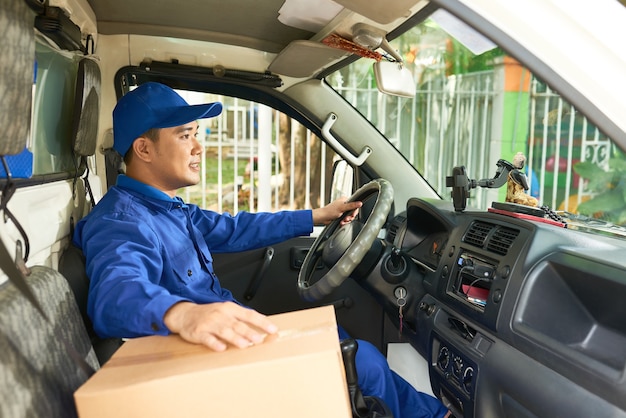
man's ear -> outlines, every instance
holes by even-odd
[[[153,153],[153,144],[151,140],[145,137],[140,137],[135,140],[131,146],[136,158],[147,162],[151,161]]]

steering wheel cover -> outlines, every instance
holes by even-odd
[[[349,201],[357,201],[364,200],[376,192],[377,198],[371,213],[362,229],[339,260],[325,275],[312,285],[309,284],[309,279],[319,258],[319,246],[330,238],[340,224],[341,218],[328,224],[317,238],[306,256],[299,273],[297,286],[300,297],[308,301],[317,301],[328,295],[345,281],[360,263],[374,242],[385,223],[393,202],[394,192],[391,183],[384,179],[375,179],[360,188],[349,198]]]

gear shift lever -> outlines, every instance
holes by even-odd
[[[354,339],[351,338],[342,340],[340,344],[344,363],[349,394],[353,412],[353,417],[365,417],[367,413],[367,406],[358,385],[358,377],[355,360],[358,347],[358,342]]]
[[[358,385],[358,376],[356,368],[356,355],[358,347],[358,342],[354,339],[350,338],[341,341],[340,343],[346,374],[347,383],[352,410],[353,418],[394,418],[385,403],[380,399],[375,397],[369,396],[364,397]]]

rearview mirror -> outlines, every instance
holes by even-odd
[[[378,90],[383,93],[403,97],[413,98],[416,93],[416,86],[412,74],[409,69],[405,67],[401,62],[380,61],[374,63],[373,67]]]

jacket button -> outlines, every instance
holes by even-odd
[[[156,332],[157,331],[159,331],[159,327],[156,323],[152,322],[154,323],[151,323],[151,329]]]
[[[192,270],[188,269],[190,270],[187,270],[187,274],[190,278],[191,277],[193,273]]]

